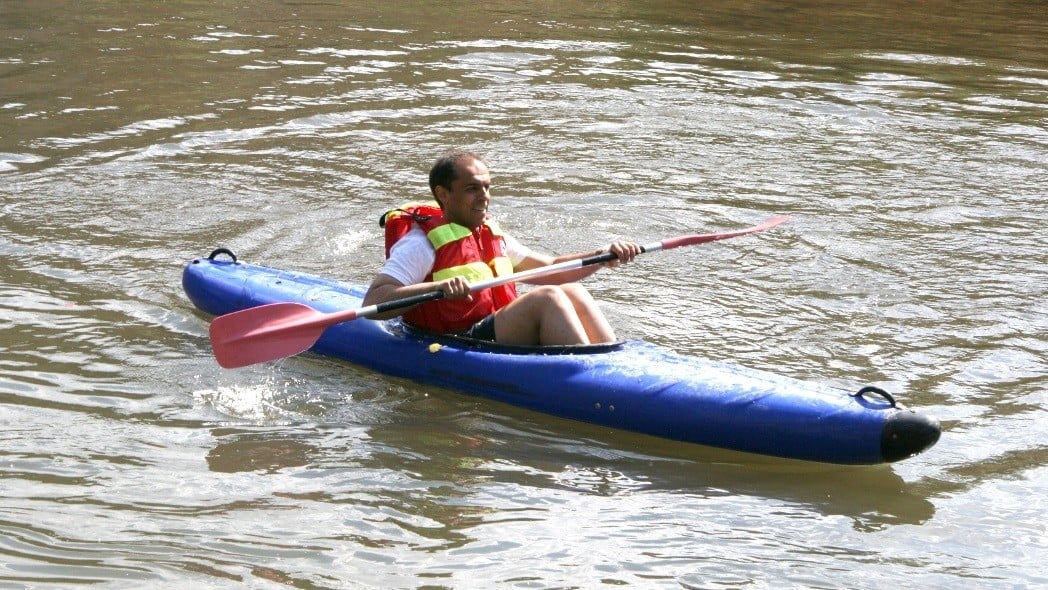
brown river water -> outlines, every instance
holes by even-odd
[[[1048,586],[1048,306],[1048,4],[1042,1],[612,2],[164,2],[0,1],[0,588],[139,587],[234,588],[1028,588]],[[846,467],[776,460],[681,444],[584,425],[395,379],[310,354],[233,371],[217,367],[207,339],[208,317],[194,310],[179,286],[182,264],[223,245],[250,262],[368,282],[383,259],[378,214],[401,202],[426,197],[426,170],[437,153],[453,145],[486,153],[494,171],[495,211],[505,228],[536,248],[559,253],[598,247],[620,237],[643,241],[744,227],[776,214],[793,214],[791,223],[764,234],[646,256],[587,281],[623,338],[650,340],[678,351],[850,389],[872,383],[943,422],[943,439],[925,454],[888,466]]]

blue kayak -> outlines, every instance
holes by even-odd
[[[899,405],[891,395],[873,386],[850,392],[731,364],[681,355],[663,347],[641,341],[574,347],[527,347],[505,346],[419,331],[400,322],[359,319],[328,327],[311,351],[332,356],[378,372],[566,418],[691,443],[786,458],[842,464],[872,464],[899,461],[934,446],[941,432],[938,420]],[[218,249],[208,257],[193,260],[183,268],[183,288],[194,305],[208,314],[221,315],[260,305],[279,302],[299,302],[325,313],[360,307],[366,288],[312,275],[239,262],[228,250]]]

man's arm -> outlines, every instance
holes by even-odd
[[[411,285],[404,285],[388,275],[379,274],[370,286],[362,302],[362,306],[369,306],[439,290],[444,291],[445,298],[450,299],[465,297],[469,296],[470,291],[468,283],[461,277],[456,277],[438,282],[424,282]],[[413,306],[394,310],[381,314],[376,314],[371,318],[382,320],[393,318],[409,311]]]
[[[581,252],[554,257],[546,254],[531,252],[513,269],[518,272],[568,261],[580,259],[601,254],[608,251],[614,252],[619,259],[602,265],[598,264],[585,266],[550,275],[535,278],[526,282],[533,284],[561,284],[580,281],[588,277],[605,265],[614,267],[621,262],[631,262],[641,251],[639,245],[631,242],[618,241],[613,243],[607,248],[602,250]]]
[[[423,282],[433,263],[434,253],[425,235],[419,228],[415,227],[399,240],[393,247],[385,264],[370,286],[362,302],[365,307],[443,289],[447,299],[469,296],[468,284],[461,278],[437,282]],[[377,319],[389,319],[406,313],[412,307],[406,307],[373,316]]]

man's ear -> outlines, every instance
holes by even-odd
[[[441,209],[443,209],[445,205],[445,201],[447,197],[448,193],[447,188],[439,185],[437,185],[434,189],[433,193],[436,200]]]

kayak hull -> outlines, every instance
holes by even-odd
[[[328,327],[311,351],[342,359],[384,374],[482,397],[565,418],[686,442],[778,457],[841,464],[871,464],[898,461],[933,446],[941,434],[938,420],[900,406],[888,394],[854,394],[838,389],[729,364],[681,355],[661,346],[639,341],[592,346],[555,348],[494,346],[413,330],[400,322],[360,319]],[[313,275],[248,264],[214,255],[189,262],[183,271],[183,288],[197,309],[217,316],[268,303],[295,301],[325,312],[359,308],[366,289]]]

